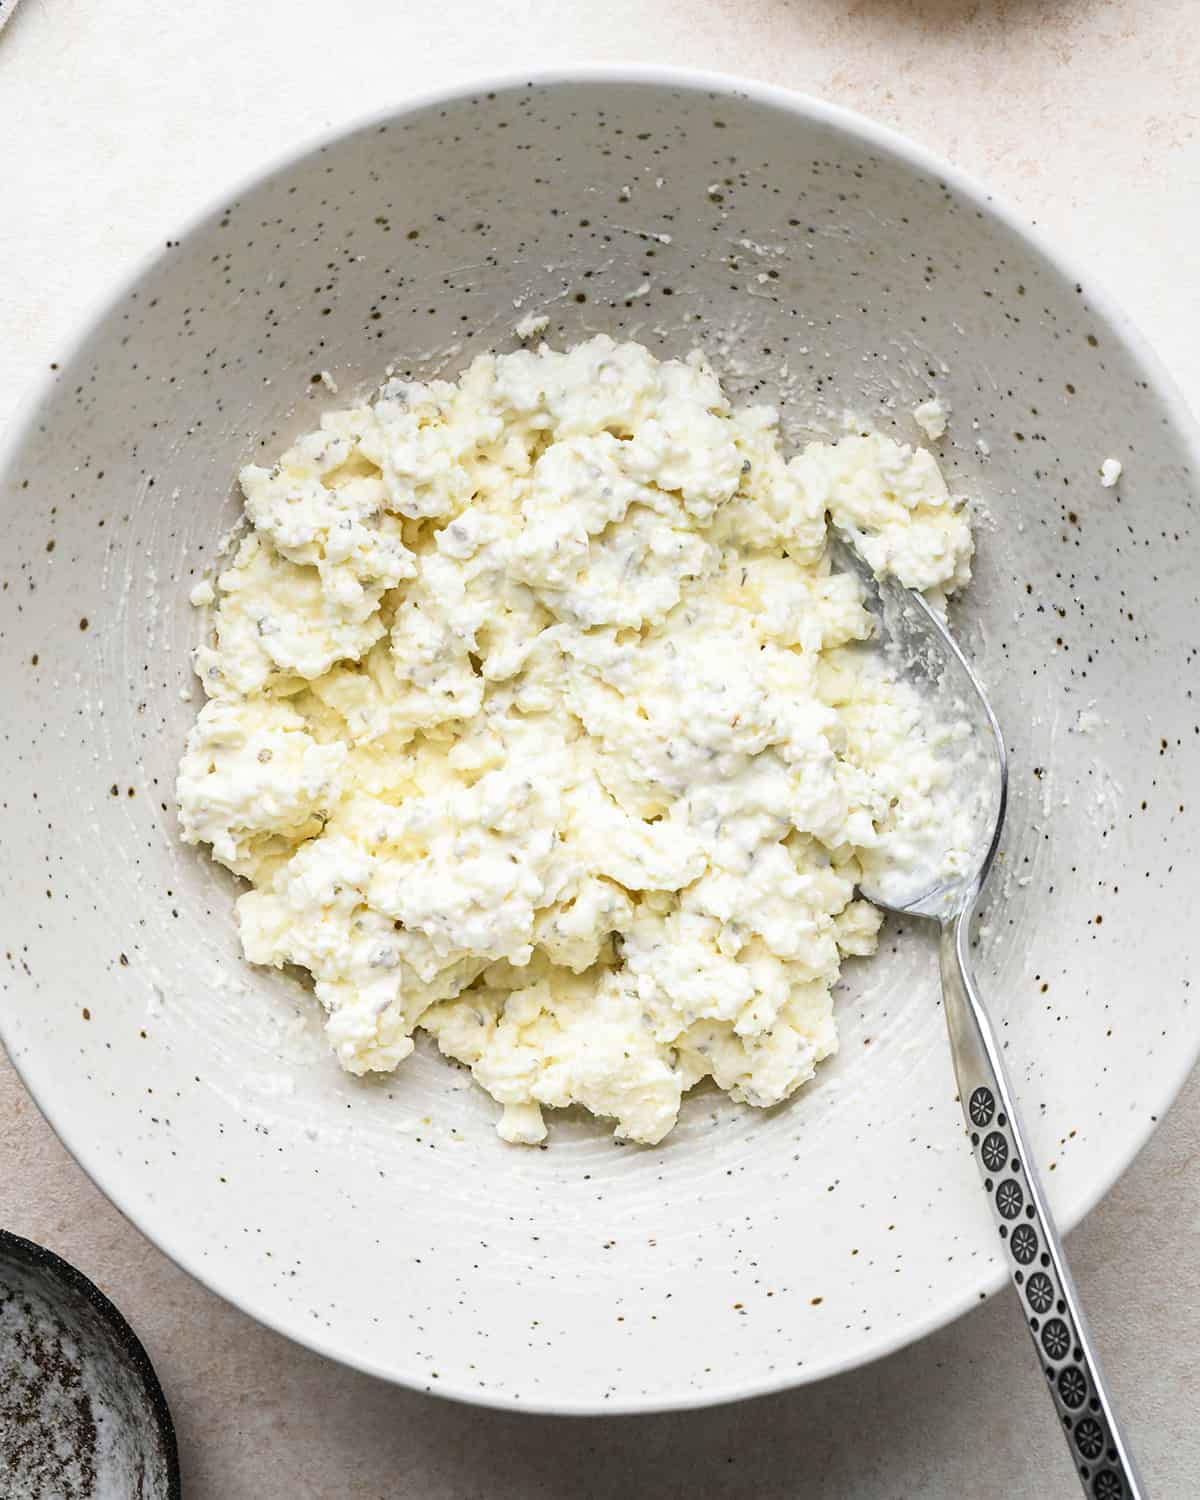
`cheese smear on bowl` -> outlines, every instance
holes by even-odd
[[[870,564],[939,599],[970,579],[971,529],[931,453],[862,433],[784,457],[774,409],[731,406],[703,356],[661,361],[642,346],[600,336],[560,353],[547,347],[476,359],[456,383],[389,381],[371,403],[329,413],[271,467],[241,470],[249,532],[218,581],[210,634],[195,663],[209,699],[189,736],[176,786],[183,834],[250,883],[237,905],[243,949],[252,963],[310,970],[337,1060],[354,1074],[397,1067],[421,1027],[502,1106],[498,1129],[507,1141],[541,1142],[544,1108],[577,1105],[615,1122],[616,1135],[652,1144],[671,1131],[684,1093],[709,1076],[735,1099],[762,1108],[788,1098],[837,1047],[831,992],[843,956],[873,952],[880,914],[854,895],[861,864],[927,837],[946,768],[919,698],[862,645],[873,629],[855,578],[832,571],[825,551],[828,519],[851,534]]]

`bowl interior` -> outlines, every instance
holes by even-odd
[[[762,1115],[701,1091],[663,1147],[624,1148],[586,1119],[554,1120],[549,1150],[507,1148],[492,1133],[495,1108],[466,1075],[422,1048],[394,1077],[355,1082],[326,1057],[314,998],[290,977],[253,971],[239,958],[232,915],[235,882],[177,839],[172,780],[197,699],[187,656],[199,626],[186,600],[237,513],[232,476],[384,376],[457,371],[476,350],[515,348],[515,322],[545,312],[556,345],[602,330],[675,354],[703,345],[736,396],[779,403],[791,442],[838,429],[845,407],[914,442],[911,407],[936,392],[953,411],[942,462],[978,510],[978,575],[956,623],[992,694],[1012,758],[1012,805],[975,952],[1054,1205],[1068,1225],[1108,1186],[1169,1101],[1196,1052],[1200,1023],[1187,1001],[1195,938],[1178,914],[1199,862],[1183,820],[1197,761],[1193,432],[1135,339],[1044,252],[966,186],[864,125],[769,90],[617,75],[559,79],[442,99],[331,142],[256,183],[167,245],[65,360],[16,441],[3,481],[5,768],[5,1041],[53,1124],[124,1211],[194,1273],[279,1329],[360,1367],[449,1395],[559,1410],[636,1409],[710,1401],[816,1377],[866,1360],[947,1320],[1001,1280],[989,1219],[961,1133],[929,934],[892,924],[875,960],[848,965],[839,998],[842,1052],[789,1104]],[[1126,469],[1116,489],[1099,485],[1099,463],[1112,454]]]

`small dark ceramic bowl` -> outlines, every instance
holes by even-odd
[[[117,1308],[85,1276],[52,1252],[0,1229],[0,1493],[9,1500],[173,1500],[181,1494],[175,1430],[163,1391],[143,1346]]]

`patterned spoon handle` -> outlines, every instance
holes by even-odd
[[[955,1071],[973,1152],[984,1182],[1008,1266],[1084,1492],[1094,1500],[1145,1500],[1146,1493],[1123,1435],[1092,1344],[1078,1295],[1019,1120],[998,1044],[971,977],[965,946],[972,902],[966,910],[943,925],[940,949],[941,977]]]

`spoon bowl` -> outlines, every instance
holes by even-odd
[[[956,842],[965,854],[948,869],[943,847],[929,847],[927,860],[891,866],[881,862],[870,865],[860,885],[861,894],[877,906],[893,912],[945,921],[966,907],[986,879],[1001,840],[1007,804],[1007,759],[1000,727],[976,673],[951,634],[944,616],[918,592],[904,586],[891,576],[877,577],[848,537],[831,534],[831,560],[839,571],[853,572],[862,587],[865,605],[875,621],[875,639],[863,649],[881,650],[893,674],[919,691],[932,721],[945,727],[940,753],[947,762],[944,798],[949,807],[939,826],[955,825]]]

